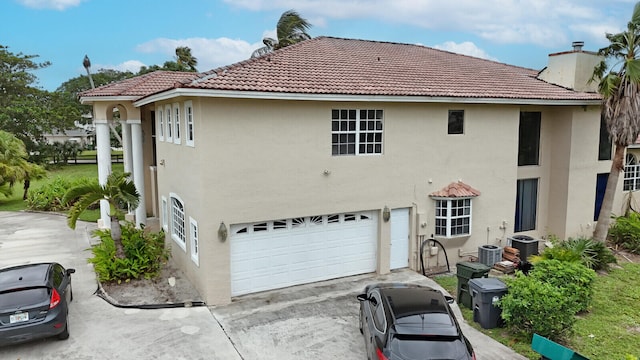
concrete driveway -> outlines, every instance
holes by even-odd
[[[115,308],[94,294],[97,287],[95,274],[91,265],[87,263],[89,243],[89,232],[95,228],[95,224],[79,223],[75,231],[69,229],[63,216],[48,214],[0,212],[0,267],[30,262],[53,261],[60,262],[63,266],[76,268],[76,272],[72,277],[74,300],[70,307],[70,337],[67,341],[49,340],[38,341],[12,346],[0,347],[0,360],[14,360],[49,359],[54,360],[129,359],[226,359],[235,360],[240,358],[230,342],[206,307],[146,310]]]
[[[79,223],[75,232],[67,227],[65,217],[52,214],[0,212],[0,267],[29,262],[54,261],[76,269],[73,279],[74,300],[70,312],[70,337],[67,341],[47,340],[0,348],[0,359],[14,360],[41,359],[61,360],[92,359],[175,359],[249,360],[266,359],[293,360],[312,358],[365,359],[364,343],[357,326],[358,303],[355,297],[369,282],[392,281],[417,283],[437,287],[433,281],[409,270],[398,271],[384,276],[364,275],[245,296],[226,306],[146,310],[115,308],[94,294],[97,284],[92,266],[87,263],[90,234],[96,224]],[[526,359],[460,321],[463,331],[474,345],[478,360]]]

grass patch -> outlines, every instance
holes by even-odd
[[[76,165],[64,165],[48,171],[47,176],[43,179],[31,181],[30,191],[35,190],[57,177],[61,177],[70,179],[82,177],[98,178],[97,164],[80,164]],[[7,198],[0,196],[0,211],[22,211],[27,209],[26,202],[22,200],[23,190],[23,183],[20,182],[14,185],[13,195]],[[100,217],[100,210],[87,210],[80,216],[79,220],[92,222],[96,222]],[[115,163],[111,165],[113,171],[123,171],[123,163]]]
[[[615,269],[604,275],[598,275],[594,283],[594,296],[589,312],[578,316],[577,322],[574,328],[574,335],[567,340],[566,346],[591,359],[625,359],[626,354],[640,357],[640,312],[637,308],[640,304],[640,264],[625,263],[620,269]],[[482,329],[479,324],[473,321],[473,312],[465,307],[460,305],[463,316],[468,324],[531,360],[537,360],[541,357],[530,348],[530,339],[517,338],[502,328],[488,329]],[[457,288],[457,275],[441,275],[433,277],[435,281],[456,298]]]

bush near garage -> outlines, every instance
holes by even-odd
[[[629,212],[628,216],[620,216],[615,218],[615,221],[610,228],[608,233],[610,242],[625,249],[630,252],[636,254],[640,254],[640,215],[636,212]]]
[[[553,259],[548,260],[544,259],[538,262],[528,275],[518,272],[514,278],[505,279],[508,289],[508,293],[500,299],[499,303],[502,310],[502,316],[507,327],[513,332],[521,335],[530,336],[535,333],[555,341],[560,340],[571,334],[576,320],[575,314],[586,309],[590,303],[593,293],[593,282],[595,278],[595,272],[578,262],[570,262]]]
[[[144,231],[144,228],[138,229],[130,222],[126,222],[122,227],[122,241],[125,253],[125,258],[116,257],[116,248],[109,229],[97,230],[93,233],[101,240],[99,244],[91,248],[93,255],[88,261],[94,265],[99,281],[104,282],[119,282],[142,278],[149,279],[153,278],[159,274],[163,264],[169,259],[169,251],[164,247],[165,231],[155,232]]]

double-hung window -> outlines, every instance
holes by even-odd
[[[158,135],[159,141],[164,141],[164,127],[165,126],[164,119],[164,113],[161,107],[157,109],[158,127]]]
[[[349,109],[332,109],[332,156],[349,155],[361,155],[382,154],[383,150],[383,110]]]
[[[472,209],[472,198],[433,198],[436,202],[435,231],[435,235],[449,238],[470,235],[471,231]]]
[[[173,134],[174,143],[179,144],[181,143],[181,123],[180,108],[179,104],[173,104],[173,110],[174,118],[173,116],[174,124],[174,128],[175,130]]]
[[[184,103],[185,120],[185,124],[186,130],[185,128],[186,146],[195,146],[195,135],[193,107],[191,100]]]
[[[182,201],[174,194],[172,194],[171,199],[171,237],[182,249],[186,251],[186,239],[185,214],[184,205]]]
[[[166,139],[169,143],[173,141],[173,135],[172,137],[173,132],[172,111],[172,107],[168,104],[165,108],[166,123],[166,127],[167,131],[166,132]]]
[[[519,131],[518,166],[522,166],[539,165],[540,140],[541,126],[541,112],[521,112],[520,115]]]

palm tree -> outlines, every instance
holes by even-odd
[[[122,233],[119,217],[124,213],[124,210],[127,205],[135,208],[138,206],[140,196],[133,182],[129,178],[130,173],[119,173],[115,172],[108,175],[105,186],[96,183],[79,185],[68,190],[65,194],[62,200],[64,204],[73,203],[67,216],[69,228],[75,229],[76,223],[80,214],[90,206],[97,203],[102,200],[108,201],[110,205],[110,224],[111,236],[114,241],[116,248],[116,256],[123,258],[125,253],[121,239]]]
[[[283,13],[278,21],[276,30],[277,34],[277,39],[267,38],[262,39],[265,46],[254,51],[251,56],[253,58],[258,57],[273,51],[311,38],[311,36],[306,32],[310,29],[311,25],[307,20],[303,18],[294,10],[288,10]]]
[[[195,72],[197,71],[196,67],[198,63],[197,59],[193,56],[189,47],[184,46],[182,47],[177,47],[175,50],[176,57],[176,61],[179,67],[186,69],[188,71]]]
[[[602,114],[605,120],[612,141],[615,146],[615,151],[602,205],[594,235],[594,240],[605,241],[608,232],[614,197],[620,173],[624,167],[624,156],[625,148],[636,141],[640,132],[640,54],[636,54],[640,47],[640,3],[636,3],[632,16],[625,31],[615,34],[605,34],[610,43],[608,46],[601,49],[597,53],[604,58],[595,69],[592,79],[599,81],[599,92],[603,95]],[[608,67],[607,60],[616,60],[612,67]]]
[[[12,195],[13,191],[13,186],[16,182],[25,180],[31,177],[35,178],[43,176],[45,172],[43,168],[35,164],[28,162],[28,155],[24,143],[13,134],[0,130],[0,194],[7,197]]]

